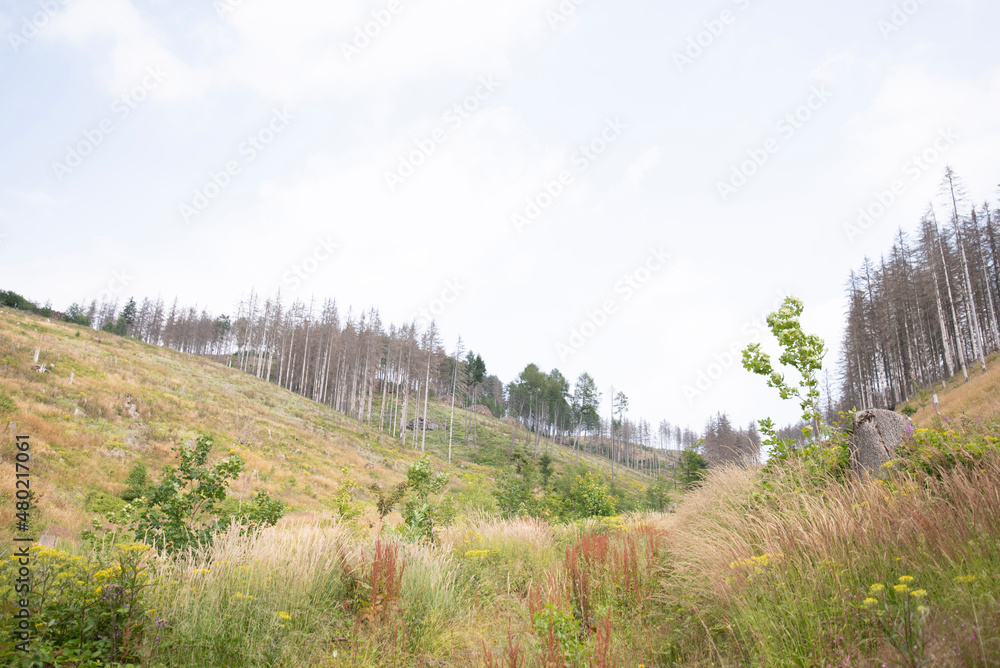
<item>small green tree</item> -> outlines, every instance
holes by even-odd
[[[64,320],[68,322],[80,325],[87,326],[91,324],[90,320],[83,309],[83,307],[76,303],[72,303],[68,308],[64,316]]]
[[[781,364],[793,367],[802,377],[797,387],[787,382],[783,374],[774,369],[769,355],[761,350],[759,342],[749,345],[743,352],[743,367],[749,371],[768,378],[768,386],[777,388],[782,399],[797,398],[802,412],[802,419],[808,425],[803,428],[803,435],[808,439],[820,435],[821,422],[819,381],[816,374],[822,367],[824,357],[827,351],[823,340],[819,336],[805,334],[799,321],[804,308],[803,303],[794,297],[788,296],[779,310],[767,315],[767,324],[783,351],[779,359]],[[768,418],[759,421],[762,433],[767,437],[763,444],[774,446],[779,456],[786,456],[788,450],[794,446],[794,442],[780,439],[772,420]]]
[[[430,495],[441,491],[450,479],[444,472],[434,476],[428,456],[424,456],[409,466],[407,472],[407,481],[408,497],[401,512],[405,528],[409,535],[419,539],[433,541],[435,521],[438,515],[438,509],[430,500]]]
[[[544,487],[548,487],[549,481],[554,471],[553,466],[552,468],[553,461],[551,457],[548,453],[543,453],[539,458],[539,471],[542,477],[542,483]]]
[[[612,495],[609,486],[603,482],[600,476],[593,472],[589,472],[582,476],[578,476],[571,494],[571,499],[580,517],[603,517],[616,515],[618,506],[618,498]]]
[[[244,468],[243,458],[231,451],[230,457],[210,467],[205,464],[214,445],[211,437],[204,435],[198,438],[194,447],[190,449],[180,445],[174,449],[181,463],[175,470],[171,465],[164,468],[160,481],[148,494],[148,505],[140,509],[133,527],[137,540],[173,552],[189,547],[211,544],[215,534],[228,524],[217,516],[216,506],[225,499],[229,481],[235,479]]]
[[[127,488],[120,495],[124,501],[131,502],[145,495],[151,483],[147,468],[142,462],[138,462],[133,465],[126,479]]]
[[[704,479],[705,473],[708,467],[708,462],[698,451],[698,445],[692,445],[684,448],[679,457],[677,465],[677,471],[680,482],[685,489],[690,489],[698,482]]]
[[[651,484],[646,487],[646,499],[650,509],[660,512],[664,512],[669,508],[672,501],[669,489],[669,481],[664,477],[660,476]]]

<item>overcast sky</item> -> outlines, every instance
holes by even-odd
[[[334,297],[345,308],[378,307],[385,321],[400,323],[426,312],[435,315],[451,350],[458,335],[486,360],[488,371],[510,381],[529,361],[572,378],[588,370],[608,396],[612,384],[630,396],[631,416],[701,427],[713,412],[725,409],[740,424],[767,415],[791,422],[798,409],[741,368],[729,352],[761,337],[764,316],[789,292],[805,300],[805,328],[827,339],[829,370],[835,374],[847,276],[864,258],[888,251],[897,226],[912,230],[935,195],[946,162],[959,171],[975,200],[996,202],[1000,170],[1000,75],[995,34],[1000,8],[994,0],[695,1],[499,0],[228,0],[189,2],[106,0],[0,1],[0,287],[61,308],[111,292],[121,298],[163,295],[231,314],[242,292],[281,290],[287,298]],[[877,214],[858,226],[859,207]]]

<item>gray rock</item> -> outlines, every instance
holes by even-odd
[[[886,462],[895,457],[897,447],[908,439],[914,432],[912,421],[906,416],[885,409],[867,409],[854,414],[853,432],[849,444],[851,468],[856,472],[876,472]]]

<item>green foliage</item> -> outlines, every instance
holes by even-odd
[[[749,371],[768,378],[768,387],[777,388],[782,399],[798,398],[804,422],[818,425],[821,417],[819,405],[820,392],[817,372],[821,369],[826,350],[823,340],[817,336],[804,334],[799,321],[804,308],[801,300],[787,296],[781,308],[767,316],[767,324],[783,351],[779,359],[781,364],[793,367],[800,373],[801,379],[797,387],[792,386],[779,371],[775,370],[769,355],[762,351],[759,343],[749,345],[743,352],[743,367]],[[769,420],[761,420],[761,432],[768,437],[763,444],[772,446],[785,445],[777,436],[773,423]],[[813,436],[813,427],[807,426],[802,429],[807,439]]]
[[[572,615],[561,610],[551,602],[534,614],[533,627],[545,649],[547,665],[557,665],[553,660],[560,660],[563,665],[570,666],[580,665],[582,650],[581,636],[579,623]]]
[[[161,622],[146,605],[147,589],[152,585],[148,557],[149,548],[144,545],[119,545],[86,558],[46,547],[31,547],[32,580],[30,593],[14,591],[20,559],[14,555],[0,562],[0,601],[18,601],[26,597],[31,616],[31,641],[27,655],[17,651],[11,642],[0,643],[0,664],[11,666],[73,666],[89,668],[140,661],[139,648],[145,636]],[[9,639],[19,621],[6,612],[2,620],[5,640]]]
[[[127,502],[131,502],[145,495],[152,481],[148,473],[147,467],[142,462],[138,462],[133,465],[126,479],[127,488],[121,494],[121,498]]]
[[[437,521],[440,526],[450,526],[454,524],[458,513],[458,509],[453,495],[447,495],[442,499],[437,508]]]
[[[221,527],[236,523],[251,529],[266,526],[273,526],[285,514],[285,503],[279,499],[274,499],[265,491],[261,491],[254,494],[253,500],[245,503],[232,497],[227,497],[220,505],[217,513]]]
[[[670,492],[670,483],[666,478],[661,476],[656,479],[652,484],[648,485],[645,491],[646,501],[650,509],[660,512],[664,512],[668,510],[672,502],[672,498]]]
[[[908,404],[902,407],[900,412],[906,416],[911,417],[917,413],[918,408],[912,405]]]
[[[376,483],[372,483],[369,488],[376,496],[376,507],[380,520],[384,520],[387,515],[392,512],[393,508],[406,494],[407,486],[407,482],[401,482],[394,486],[386,493],[380,484]]]
[[[96,490],[89,493],[84,502],[84,508],[89,512],[98,514],[102,516],[121,511],[126,504],[125,500],[103,490]]]
[[[38,308],[37,304],[12,291],[6,291],[0,290],[0,306],[12,308],[32,312],[37,312]]]
[[[11,397],[0,391],[0,414],[5,414],[14,412],[16,410],[16,406]]]
[[[64,320],[71,323],[85,326],[89,326],[92,324],[80,304],[72,303],[64,315]]]
[[[357,517],[363,512],[360,504],[356,503],[354,494],[355,484],[349,476],[351,470],[346,467],[342,467],[341,472],[344,477],[339,484],[337,492],[331,499],[334,508],[340,517],[349,522],[353,521]],[[290,485],[294,486],[294,482],[290,482]]]
[[[553,461],[551,457],[548,453],[543,453],[539,458],[539,471],[543,480],[542,484],[547,487],[554,470],[552,466]]]
[[[708,463],[702,455],[698,453],[697,446],[687,446],[681,453],[677,465],[677,472],[680,484],[686,489],[691,489],[695,484],[704,479],[708,467]]]
[[[421,540],[434,541],[434,525],[440,516],[439,508],[431,502],[430,495],[440,492],[448,482],[448,476],[444,472],[434,476],[428,456],[424,456],[409,466],[407,472],[408,497],[401,512],[405,531],[408,536]]]
[[[227,525],[216,516],[216,506],[225,499],[229,481],[236,478],[243,469],[244,460],[232,451],[230,457],[210,467],[205,464],[214,444],[209,436],[203,435],[197,439],[193,449],[178,445],[174,450],[181,461],[177,469],[168,466],[164,468],[159,485],[151,490],[148,497],[148,506],[142,509],[133,526],[137,539],[172,552],[189,547],[212,544],[213,536]]]
[[[892,462],[894,468],[911,473],[938,477],[957,468],[979,466],[984,456],[996,453],[1000,448],[1000,420],[983,420],[979,418],[959,417],[937,417],[932,427],[916,429],[912,437],[897,448],[897,459]]]
[[[586,475],[577,477],[576,483],[572,491],[571,499],[575,507],[576,512],[579,517],[604,517],[616,515],[617,511],[619,498],[611,494],[608,485],[604,483],[599,475],[589,471]]]
[[[522,476],[516,475],[508,471],[504,471],[498,474],[493,493],[502,516],[508,518],[523,515],[534,515],[535,501],[529,481]]]
[[[927,591],[909,586],[915,578],[905,575],[898,578],[898,583],[887,588],[881,583],[875,583],[869,587],[868,595],[860,607],[868,611],[870,618],[881,631],[883,636],[900,654],[903,659],[903,665],[915,668],[926,665],[924,657],[925,641],[924,626],[931,609],[926,605]]]
[[[474,354],[469,350],[465,361],[466,369],[470,383],[474,385],[482,382],[485,376],[486,370],[485,364],[480,354]]]
[[[622,494],[603,481],[600,475],[581,465],[574,467],[569,466],[558,476],[551,467],[551,460],[544,455],[538,459],[543,466],[543,472],[540,476],[533,458],[520,450],[514,454],[514,470],[504,470],[497,475],[493,494],[502,516],[506,518],[527,516],[566,521],[591,517],[613,516],[619,512]],[[546,468],[552,486],[540,486],[540,478],[544,480]]]

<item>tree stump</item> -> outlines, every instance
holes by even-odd
[[[851,468],[857,473],[878,471],[882,465],[894,457],[898,446],[910,437],[914,432],[912,421],[906,416],[885,409],[868,409],[855,414],[853,420],[853,431],[849,444]]]

